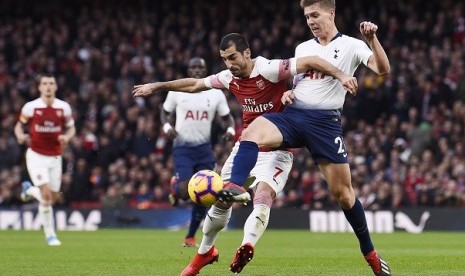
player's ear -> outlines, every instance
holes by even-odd
[[[331,20],[333,20],[334,22],[335,18],[335,9],[331,9],[330,12],[330,16]]]
[[[244,57],[247,58],[251,58],[251,51],[248,47],[244,52]]]

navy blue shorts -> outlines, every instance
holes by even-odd
[[[310,152],[314,160],[319,163],[327,162],[334,163],[348,163],[346,148],[344,143],[341,120],[341,114],[339,110],[318,110],[298,109],[287,107],[280,113],[269,113],[262,115],[267,119],[276,125],[280,131],[283,137],[282,147],[295,148],[306,147]]]
[[[204,144],[197,146],[181,146],[173,148],[173,157],[175,174],[178,179],[178,183],[190,179],[195,172],[206,169],[213,170],[215,167],[215,160],[212,149],[210,144]]]

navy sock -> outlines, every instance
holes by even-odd
[[[199,226],[201,222],[205,217],[207,212],[207,207],[202,206],[192,203],[193,206],[191,215],[191,219],[188,231],[188,233],[186,237],[194,237]]]
[[[346,218],[352,227],[358,239],[360,244],[360,248],[364,256],[375,249],[372,243],[367,225],[366,219],[363,207],[357,197],[355,203],[351,209],[347,210],[343,210]]]
[[[232,169],[230,182],[243,186],[245,183],[251,171],[255,165],[257,161],[259,149],[257,144],[253,142],[249,141],[241,141],[238,151],[234,159]]]

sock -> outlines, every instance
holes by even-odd
[[[251,171],[255,165],[257,161],[259,149],[257,144],[253,142],[247,141],[241,141],[239,147],[238,151],[234,159],[232,169],[230,182],[234,183],[238,185],[244,185]]]
[[[188,231],[186,238],[193,237],[194,237],[196,232],[199,227],[202,220],[204,219],[207,212],[207,207],[202,206],[192,203],[193,206],[191,214],[191,219]]]
[[[53,210],[52,206],[44,206],[43,204],[39,204],[38,211],[42,222],[43,228],[46,238],[53,235],[56,236],[55,230],[54,227],[54,223]]]
[[[267,227],[269,219],[270,213],[270,208],[263,204],[255,204],[252,212],[249,216],[245,223],[244,228],[244,235],[243,239],[242,244],[251,243],[254,247]]]
[[[358,239],[360,244],[360,248],[364,256],[375,249],[372,243],[367,225],[366,219],[365,215],[364,210],[359,200],[356,198],[355,204],[351,209],[347,210],[343,210],[346,218],[352,227]]]
[[[40,190],[40,188],[35,186],[31,186],[30,188],[26,190],[26,194],[33,197],[40,203],[43,201],[42,198]]]
[[[203,236],[198,252],[200,254],[204,254],[209,251],[216,241],[218,234],[228,223],[232,212],[232,208],[227,209],[227,210],[219,208],[213,205],[208,212],[204,222],[203,229]]]

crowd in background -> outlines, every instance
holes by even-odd
[[[184,1],[113,1],[111,5],[103,1],[83,1],[72,3],[57,1],[35,4],[5,0],[0,5],[0,206],[20,206],[19,194],[22,181],[28,179],[24,161],[24,147],[17,144],[13,131],[23,104],[38,97],[36,76],[44,71],[56,75],[59,88],[58,96],[72,105],[78,133],[64,153],[64,166],[61,205],[72,207],[125,207],[146,208],[168,206],[169,183],[173,170],[170,141],[161,132],[159,114],[166,92],[147,98],[132,99],[132,85],[186,77],[186,62],[196,55],[206,59],[211,74],[225,69],[217,49],[221,36],[231,32],[242,32],[249,40],[253,56],[261,55],[268,58],[286,58],[293,57],[295,46],[311,37],[298,1],[220,1],[206,0]],[[465,206],[465,7],[461,1],[377,0],[341,1],[337,2],[336,23],[341,33],[361,38],[357,24],[364,19],[379,25],[378,36],[390,59],[391,73],[381,78],[362,68],[355,72],[359,82],[358,96],[347,96],[343,114],[344,136],[357,195],[367,210],[421,206]],[[327,185],[306,149],[294,149],[294,166],[284,192],[277,197],[276,206],[310,209],[334,208],[336,204],[327,189]],[[220,124],[214,124],[212,142],[220,169],[234,144],[220,139],[224,130]],[[241,127],[241,107],[229,92],[225,91],[239,131]]]

